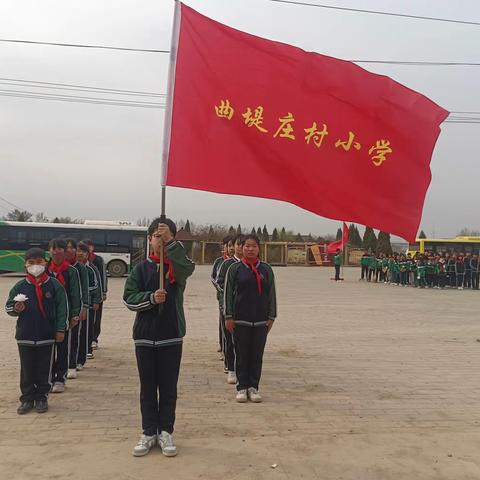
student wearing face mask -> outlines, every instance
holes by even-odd
[[[49,243],[49,249],[50,259],[47,264],[46,271],[48,275],[58,280],[64,288],[67,294],[69,314],[69,322],[64,340],[55,344],[54,352],[54,361],[52,367],[52,393],[61,393],[65,391],[65,385],[69,363],[71,336],[71,329],[78,325],[81,306],[81,296],[80,281],[78,272],[65,257],[65,253],[67,245],[64,239],[52,239]]]
[[[242,242],[243,256],[242,261],[233,264],[229,267],[225,283],[224,313],[226,329],[233,335],[236,375],[238,380],[237,387],[236,401],[242,403],[249,401],[257,403],[263,400],[258,390],[262,368],[264,350],[268,333],[272,327],[277,314],[274,272],[268,263],[261,262],[259,258],[260,242],[256,235],[250,234],[243,237]]]
[[[17,414],[25,414],[34,408],[39,414],[48,411],[48,394],[51,388],[50,377],[55,342],[61,343],[64,339],[68,320],[68,310],[66,293],[59,281],[54,278],[49,277],[45,271],[46,267],[45,252],[38,248],[31,248],[25,254],[26,278],[20,281],[11,289],[5,308],[8,315],[17,317],[16,336],[19,352],[21,369],[20,374],[21,403],[17,410]]]

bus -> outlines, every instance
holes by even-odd
[[[73,238],[78,241],[85,239],[91,239],[95,246],[95,250],[104,260],[109,275],[113,277],[120,277],[125,275],[138,263],[147,257],[147,228],[112,222],[101,224],[97,222],[78,224],[44,223],[5,221],[0,221],[0,273],[15,272],[24,272],[24,252],[30,248],[37,247],[47,250],[49,241],[54,238]]]
[[[464,253],[479,254],[480,252],[480,237],[476,236],[458,236],[452,239],[430,238],[417,238],[415,244],[410,244],[407,252],[412,256],[418,253],[423,254],[427,251],[435,253],[459,253],[466,254]]]

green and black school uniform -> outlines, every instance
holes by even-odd
[[[94,253],[90,255],[90,263],[94,265],[98,271],[99,279],[100,286],[102,294],[101,299],[99,303],[99,308],[94,312],[93,329],[92,341],[98,342],[98,338],[101,332],[101,324],[103,313],[103,296],[106,296],[108,289],[108,284],[107,269],[104,261],[102,257]]]
[[[187,278],[194,272],[195,265],[187,256],[184,246],[179,242],[174,240],[166,244],[165,263],[162,267],[165,277],[166,302],[162,304],[155,304],[154,292],[159,289],[159,259],[153,256],[135,266],[126,281],[123,298],[125,305],[136,314],[133,330],[133,336],[141,388],[140,401],[143,433],[150,436],[165,431],[172,433],[174,428],[178,378],[182,353],[182,344],[186,329],[183,302]]]
[[[54,346],[56,333],[65,331],[68,323],[68,305],[65,290],[57,280],[44,273],[40,278],[35,278],[29,275],[24,279],[16,283],[10,291],[5,308],[8,315],[17,317],[16,332],[15,337],[17,341],[19,351],[21,368],[20,375],[21,402],[29,402],[47,399],[51,386],[50,380]],[[26,308],[21,314],[15,311],[15,297],[18,293],[26,295]]]
[[[226,371],[233,372],[235,371],[235,354],[232,334],[225,328],[224,305],[224,288],[228,270],[232,264],[237,263],[241,261],[238,257],[234,256],[227,259],[221,264],[217,277],[217,285],[219,289],[219,296],[217,297],[219,301],[222,331],[222,337],[223,345],[222,350],[224,353],[224,367]]]
[[[243,390],[252,387],[258,389],[262,370],[263,356],[267,335],[267,320],[274,321],[277,315],[277,309],[274,274],[271,266],[259,260],[252,264],[242,261],[233,264],[229,267],[225,284],[224,313],[226,320],[234,319],[235,327],[233,335],[235,352],[235,368],[237,379],[237,390]]]
[[[223,295],[223,291],[219,287],[217,281],[218,274],[221,266],[224,261],[230,257],[224,255],[215,259],[212,270],[211,277],[211,281],[215,288],[217,300],[219,304],[219,326],[218,330],[219,338],[219,347],[223,353],[223,337],[222,328],[223,316],[221,312],[220,300]]]
[[[87,317],[85,321],[80,322],[79,343],[77,361],[77,365],[85,365],[87,358],[87,354],[89,351],[89,338],[91,338],[91,334],[89,331],[93,323],[94,313],[92,306],[95,304],[99,304],[102,296],[100,284],[99,286],[96,270],[88,261],[85,265],[88,276],[88,304],[86,305],[87,309]]]
[[[79,262],[77,261],[71,265],[78,271],[80,283],[81,297],[81,309],[88,310],[89,300],[89,281],[87,267]],[[69,369],[76,369],[78,357],[79,347],[80,330],[81,328],[80,323],[85,323],[86,320],[78,323],[70,330],[70,346]]]
[[[340,279],[340,270],[342,262],[342,255],[343,254],[339,253],[335,255],[333,261],[334,259],[335,277],[335,281],[339,281]]]

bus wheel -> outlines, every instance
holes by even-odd
[[[125,263],[123,261],[119,260],[112,260],[112,261],[108,263],[107,270],[110,276],[115,277],[123,277],[127,272],[127,267]]]

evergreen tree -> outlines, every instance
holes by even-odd
[[[215,232],[213,226],[210,226],[208,234],[208,240],[213,240],[215,237]]]
[[[390,234],[382,231],[380,231],[378,235],[377,250],[378,253],[388,254],[392,254],[393,252],[390,239]]]
[[[262,240],[262,231],[260,227],[258,227],[256,233],[257,237],[261,240]]]
[[[340,228],[338,228],[336,235],[336,240],[341,240],[342,238],[342,229]]]
[[[297,233],[295,240],[295,242],[304,242],[302,235],[299,233]]]
[[[33,214],[25,210],[22,211],[18,209],[15,209],[6,214],[5,219],[11,221],[26,222],[31,221]]]
[[[350,224],[349,229],[349,239],[348,244],[353,247],[361,247],[362,245],[362,240],[360,235],[358,229],[355,224]]]
[[[282,227],[279,237],[279,241],[287,241],[287,234],[285,228],[286,227]]]
[[[422,230],[421,229],[419,236],[417,237],[423,239],[427,238],[427,237],[424,231]]]
[[[257,234],[256,233],[255,227],[252,227],[252,229],[250,233],[253,235]]]
[[[266,242],[268,242],[270,238],[266,225],[264,225],[262,232],[261,239]]]
[[[372,228],[370,227],[366,227],[364,234],[362,245],[365,250],[373,252],[376,251],[377,243],[377,239],[375,234]]]
[[[272,234],[271,241],[275,242],[278,241],[279,241],[279,236],[278,232],[276,228],[275,227]]]
[[[191,234],[191,228],[189,220],[187,218],[187,220],[184,227],[184,231],[190,234]]]
[[[236,231],[233,226],[230,226],[230,227],[228,231],[228,235],[230,236],[234,236],[236,235]]]
[[[310,232],[307,238],[307,242],[314,242],[314,238],[312,236]]]
[[[240,223],[237,227],[236,233],[237,235],[242,234],[242,231]]]

